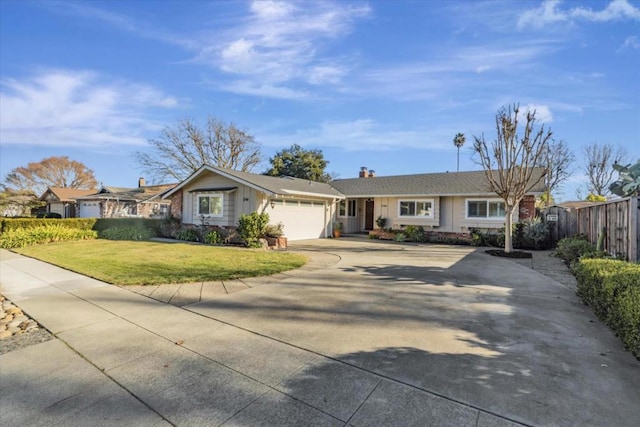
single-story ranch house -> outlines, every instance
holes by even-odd
[[[249,214],[255,211],[268,213],[272,224],[283,222],[285,235],[290,240],[330,237],[336,221],[342,223],[346,234],[374,230],[376,217],[387,218],[387,227],[399,229],[409,225],[423,226],[426,230],[456,234],[466,234],[471,228],[498,229],[504,226],[504,202],[491,192],[484,171],[436,173],[377,177],[373,171],[361,168],[358,178],[334,180],[327,184],[289,177],[273,177],[224,169],[205,165],[175,187],[164,194],[163,198],[171,200],[171,213],[185,224],[236,227],[241,214]],[[514,213],[514,221],[533,217],[535,213],[535,195],[543,193],[545,184],[541,182],[520,204],[518,211]]]
[[[76,197],[79,209],[79,217],[85,218],[134,217],[141,217],[160,218],[168,216],[170,209],[170,201],[162,198],[164,193],[177,184],[145,185],[145,179],[139,178],[138,187],[126,188],[103,186],[97,193]]]
[[[59,187],[48,187],[46,190],[38,200],[46,202],[46,206],[45,208],[47,213],[57,213],[63,218],[73,218],[78,216],[78,211],[76,198],[96,193],[97,189],[82,189]]]

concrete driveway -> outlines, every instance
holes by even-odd
[[[33,260],[4,255],[0,272],[0,282],[10,298],[56,334],[58,340],[0,356],[0,413],[15,415],[4,420],[6,425],[57,422],[78,426],[97,413],[106,424],[241,425],[546,425],[637,425],[640,418],[640,365],[622,346],[617,338],[576,299],[574,291],[551,279],[512,261],[491,257],[474,248],[433,245],[404,245],[359,239],[340,239],[297,243],[291,249],[333,255],[336,264],[284,277],[274,282],[178,308],[111,286],[89,282]],[[44,359],[66,366],[75,359],[91,377],[65,393],[76,397],[78,387],[94,397],[87,403],[60,403],[61,398],[45,380],[52,367],[38,374],[37,362],[24,369],[25,361]],[[29,408],[9,390],[22,387],[37,397],[44,392],[34,386],[45,381],[43,404]],[[122,415],[116,419],[107,415],[110,405]],[[64,310],[51,311],[52,302]],[[48,382],[61,381],[58,375]]]

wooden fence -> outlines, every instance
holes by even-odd
[[[640,197],[631,197],[584,207],[568,209],[561,207],[551,207],[543,211],[543,220],[548,225],[551,235],[551,239],[554,246],[561,238],[572,237],[578,234],[584,234],[592,244],[596,245],[600,234],[604,233],[603,245],[602,249],[614,256],[620,256],[634,262],[640,262],[640,254],[639,250],[640,242],[638,232],[640,228],[640,216],[638,210],[640,206]]]

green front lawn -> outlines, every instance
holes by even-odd
[[[300,267],[306,263],[306,257],[297,254],[259,250],[175,243],[116,241],[99,239],[95,240],[64,242],[14,249],[18,253],[33,257],[109,283],[121,285],[143,285],[225,280],[274,274]]]

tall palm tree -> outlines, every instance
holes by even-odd
[[[454,145],[456,146],[458,150],[457,157],[457,170],[459,173],[459,153],[460,149],[464,144],[466,140],[464,134],[462,133],[457,133],[454,138],[453,141]]]

